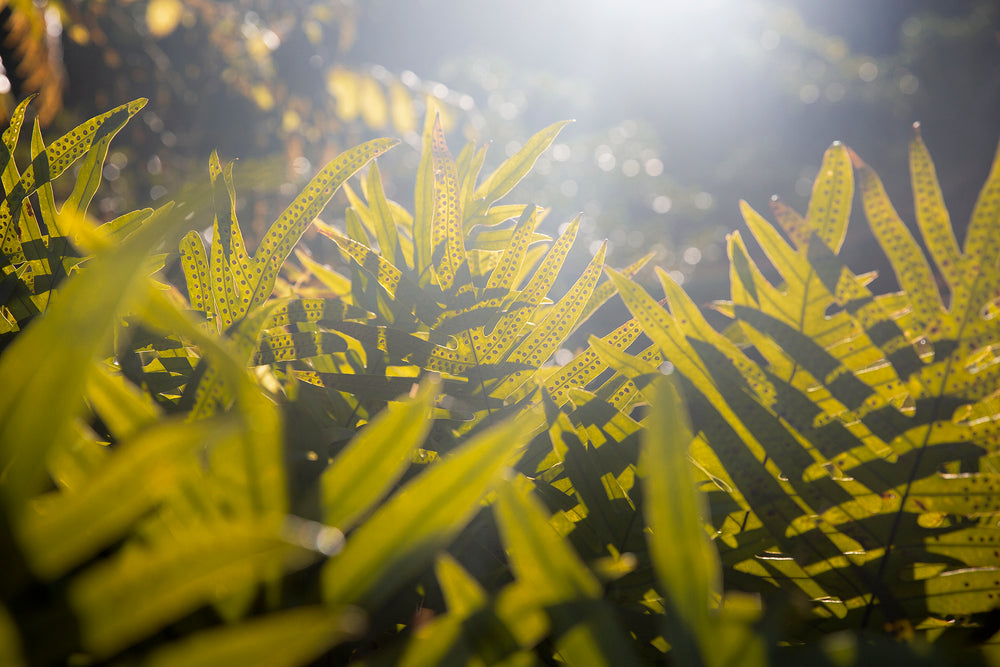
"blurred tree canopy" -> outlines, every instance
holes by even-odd
[[[553,226],[582,210],[583,252],[610,238],[610,261],[619,266],[652,249],[659,264],[684,279],[697,300],[722,294],[725,234],[738,225],[737,201],[743,197],[759,208],[773,192],[801,209],[827,144],[842,139],[886,176],[886,186],[896,202],[908,201],[904,152],[913,121],[921,121],[959,231],[971,209],[1000,131],[1000,8],[988,0],[894,2],[890,0],[849,0],[833,3],[708,0],[702,3],[581,1],[470,3],[453,0],[394,1],[162,0],[52,0],[48,2],[0,1],[7,104],[29,92],[40,91],[39,119],[64,127],[126,99],[145,94],[152,103],[111,156],[100,211],[107,216],[179,192],[183,183],[203,181],[209,151],[241,159],[244,217],[264,220],[297,185],[343,147],[374,135],[395,135],[415,145],[426,94],[446,101],[449,126],[473,140],[494,142],[486,165],[496,164],[539,128],[567,116],[578,121],[542,159],[522,198],[555,208]],[[877,261],[862,238],[847,239],[861,266]],[[400,150],[389,155],[387,171],[396,159],[412,166],[417,153]],[[390,195],[405,198],[411,184],[401,183]]]

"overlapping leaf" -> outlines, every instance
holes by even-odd
[[[360,226],[348,224],[347,234],[320,224],[319,231],[336,242],[355,275],[352,302],[376,314],[376,322],[384,322],[386,338],[393,328],[426,337],[434,345],[420,352],[411,340],[405,354],[393,354],[380,342],[365,349],[388,352],[383,361],[369,353],[364,362],[366,376],[375,374],[380,363],[397,364],[403,360],[418,372],[433,371],[464,380],[464,389],[456,395],[480,417],[495,417],[497,408],[529,398],[547,373],[538,371],[572,332],[615,292],[610,280],[599,286],[605,250],[598,252],[575,285],[553,306],[545,303],[577,235],[578,221],[572,221],[548,249],[542,244],[549,239],[535,233],[547,211],[535,207],[492,203],[511,190],[565,124],[559,122],[536,135],[479,186],[475,184],[485,153],[469,146],[453,161],[431,106],[424,134],[424,151],[417,178],[416,209],[411,228],[369,173],[365,190],[368,202],[349,192]],[[559,374],[562,387],[588,382],[608,368],[591,354],[588,377]],[[343,388],[356,385],[321,374],[310,376],[310,382]],[[403,252],[403,238],[413,237],[412,257]],[[376,239],[381,252],[368,246],[373,235]],[[626,270],[631,277],[645,260]],[[488,228],[471,237],[469,230]],[[356,286],[369,284],[361,293]]]
[[[2,266],[0,310],[1,333],[18,331],[31,318],[46,309],[51,291],[79,259],[78,251],[66,238],[73,223],[85,213],[97,187],[110,140],[145,105],[146,99],[139,99],[87,121],[45,147],[36,121],[31,140],[32,163],[21,174],[13,159],[30,96],[18,105],[3,136],[2,181],[5,195],[0,207],[0,262]],[[82,162],[73,191],[60,212],[53,201],[51,183],[82,157]],[[36,191],[45,226],[40,226],[28,197]],[[115,235],[117,227],[110,223],[105,226],[107,235]]]
[[[998,177],[996,164],[976,206],[964,252],[958,251],[927,152],[918,135],[910,148],[917,212],[924,240],[951,292],[947,309],[936,286],[935,273],[886,196],[876,175],[852,152],[836,143],[827,153],[805,218],[777,201],[773,209],[791,244],[747,205],[741,205],[748,227],[785,282],[776,287],[764,278],[738,234],[730,236],[732,301],[716,306],[741,326],[741,341],[753,347],[753,357],[718,336],[670,279],[661,275],[670,310],[612,272],[618,288],[640,324],[683,378],[695,425],[708,445],[692,449],[697,463],[723,492],[715,495],[738,503],[711,519],[726,568],[804,593],[814,600],[816,618],[845,627],[861,627],[876,622],[920,624],[949,615],[985,613],[996,604],[995,570],[987,555],[961,547],[965,535],[988,544],[1000,540],[989,490],[995,475],[987,459],[997,451],[993,394],[998,367],[990,347],[1000,336],[989,307],[1000,293],[995,242]],[[845,230],[853,187],[849,160],[858,172],[861,197],[872,230],[886,253],[902,291],[893,295],[875,295],[837,253]],[[639,379],[642,366],[618,356],[615,367]]]

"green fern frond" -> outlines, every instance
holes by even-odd
[[[983,613],[995,606],[995,572],[986,552],[958,549],[963,534],[988,544],[1000,540],[991,527],[997,512],[986,491],[995,480],[989,459],[998,451],[991,397],[997,371],[989,347],[1000,334],[994,321],[981,317],[998,293],[995,250],[985,241],[959,255],[926,149],[918,137],[910,147],[916,202],[923,239],[953,295],[947,309],[935,285],[933,270],[886,196],[876,175],[852,152],[836,143],[827,153],[805,218],[777,202],[773,208],[792,245],[746,204],[741,205],[748,227],[785,282],[776,288],[763,277],[738,234],[730,236],[732,301],[716,307],[737,321],[756,361],[714,332],[666,276],[660,275],[671,309],[665,310],[635,285],[609,272],[638,321],[681,375],[694,420],[708,446],[691,450],[697,464],[716,479],[724,497],[740,506],[712,519],[726,569],[805,593],[813,600],[815,616],[836,627],[862,627],[878,620],[920,627],[949,616]],[[853,184],[847,159],[853,160],[867,217],[897,276],[902,292],[888,297],[871,293],[866,277],[853,274],[837,252],[843,238]],[[974,214],[976,239],[995,223],[992,195],[997,177],[993,172]],[[593,343],[621,371],[638,380],[643,372],[610,344]]]

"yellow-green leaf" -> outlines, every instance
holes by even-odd
[[[446,545],[479,509],[480,502],[498,482],[505,464],[513,463],[518,454],[519,443],[528,442],[528,436],[539,424],[540,416],[529,412],[516,419],[507,421],[480,433],[434,464],[418,477],[399,490],[350,536],[343,551],[325,564],[322,575],[323,598],[333,604],[362,602],[375,606],[393,594],[397,587],[431,561],[438,550]]]
[[[835,252],[839,250],[845,236],[854,192],[853,170],[847,148],[839,142],[835,142],[826,152],[813,188],[806,217],[807,222],[823,242]]]
[[[355,611],[332,610],[321,606],[308,606],[277,612],[231,625],[204,630],[162,646],[147,656],[143,664],[147,667],[214,667],[222,665],[240,665],[244,667],[295,667],[309,662],[342,641],[360,633],[363,620]]]
[[[482,215],[495,202],[511,191],[514,187],[530,170],[539,156],[554,140],[563,127],[573,121],[560,121],[549,126],[533,136],[511,157],[502,164],[484,181],[476,189],[473,197],[474,207],[470,215]]]
[[[323,516],[325,524],[335,527],[345,533],[352,528],[359,518],[387,494],[409,465],[413,452],[423,443],[432,423],[429,414],[437,392],[437,383],[426,381],[413,398],[397,403],[392,403],[354,437],[323,474],[321,480]]]
[[[116,317],[142,297],[144,278],[139,275],[153,246],[169,228],[163,223],[170,206],[158,210],[150,221],[128,241],[92,260],[86,272],[72,276],[63,284],[61,301],[46,316],[16,338],[0,358],[0,384],[6,388],[0,395],[0,467],[6,471],[0,488],[10,507],[17,507],[43,484],[45,455],[53,442],[68,436],[73,421],[83,408],[81,398],[93,359],[110,345]],[[40,410],[37,404],[39,396],[46,396],[50,409]],[[66,331],[74,332],[67,340]]]
[[[668,636],[680,664],[704,663],[711,652],[713,628],[709,614],[709,606],[712,596],[720,592],[721,572],[718,555],[706,532],[705,525],[708,515],[705,498],[696,486],[693,466],[688,457],[688,448],[693,438],[681,398],[669,380],[665,378],[656,385],[648,429],[643,439],[639,467],[644,499],[644,511],[649,528],[647,535],[654,570],[666,596]]]

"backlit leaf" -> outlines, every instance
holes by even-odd
[[[323,598],[332,603],[364,602],[375,606],[392,595],[396,588],[431,560],[437,551],[450,541],[479,508],[480,500],[497,484],[504,465],[513,462],[524,433],[530,433],[538,423],[538,417],[529,413],[520,418],[502,423],[470,439],[398,491],[367,521],[351,535],[342,553],[329,560],[323,570]]]
[[[156,650],[146,658],[145,664],[151,667],[213,667],[219,665],[238,664],[250,667],[293,667],[309,662],[339,642],[349,638],[360,630],[361,620],[353,611],[338,611],[316,606],[287,610],[248,620],[236,625],[220,627],[202,631]]]
[[[69,602],[79,619],[81,639],[85,649],[99,657],[107,657],[166,625],[175,619],[211,601],[220,590],[234,590],[253,581],[255,566],[289,553],[293,548],[252,524],[231,524],[201,528],[171,544],[159,544],[156,549],[132,550],[95,565],[75,578],[69,591]]]
[[[166,231],[163,221],[170,209],[168,205],[154,213],[154,218],[128,241],[91,261],[88,272],[69,278],[62,289],[61,307],[50,311],[34,328],[15,339],[0,360],[0,380],[7,389],[0,398],[0,466],[9,471],[1,487],[6,501],[16,508],[30,494],[38,490],[43,479],[45,454],[52,443],[69,435],[68,429],[82,408],[80,399],[92,360],[110,344],[116,315],[129,308],[142,293],[142,278],[136,275],[145,264],[147,253]],[[54,409],[41,411],[31,407],[38,396],[47,396]],[[64,333],[73,330],[72,344],[68,345]],[[47,363],[39,367],[34,360],[45,358]]]
[[[366,511],[370,510],[391,488],[407,468],[412,454],[423,442],[431,426],[428,413],[436,395],[436,383],[426,382],[412,399],[393,404],[367,425],[351,441],[324,472],[322,478],[322,501],[324,522],[346,533]]]
[[[705,499],[695,485],[694,470],[688,458],[688,447],[692,436],[680,397],[669,380],[657,382],[649,426],[643,440],[639,469],[645,500],[652,562],[666,597],[668,637],[679,661],[684,664],[704,663],[711,652],[713,630],[709,615],[709,601],[719,591],[721,575],[717,552],[705,532],[703,523],[708,514]]]
[[[562,121],[553,124],[531,137],[514,155],[508,159],[477,187],[473,199],[473,209],[469,215],[482,215],[495,202],[511,191],[516,184],[528,173],[541,153],[552,143],[562,128],[572,121]]]

